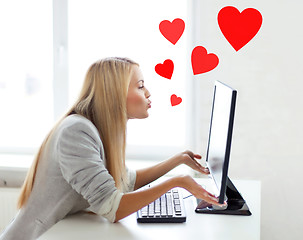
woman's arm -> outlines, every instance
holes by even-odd
[[[204,189],[189,176],[181,176],[177,177],[174,177],[154,186],[147,189],[133,192],[124,194],[122,197],[118,208],[116,214],[115,222],[116,222],[125,217],[137,211],[157,199],[169,190],[175,187],[180,187],[184,188],[190,192],[196,197],[204,200],[212,204],[219,205],[218,200],[215,196],[208,192]]]
[[[209,172],[207,168],[205,168],[195,160],[195,158],[200,159],[201,159],[201,155],[194,154],[190,151],[185,151],[183,152],[178,154],[160,163],[150,167],[142,169],[136,171],[137,176],[136,177],[135,190],[140,188],[145,185],[146,185],[162,176],[174,168],[182,164],[186,164],[187,165],[193,169],[200,172],[204,174],[208,174]]]

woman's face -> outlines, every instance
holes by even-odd
[[[128,119],[136,119],[134,118],[140,119],[149,117],[148,110],[151,106],[151,102],[149,99],[150,95],[149,91],[145,88],[143,75],[140,69],[137,65],[133,65],[133,72],[129,86],[127,98],[127,111]]]

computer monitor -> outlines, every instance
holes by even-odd
[[[228,177],[228,170],[231,147],[235,111],[236,103],[237,91],[222,82],[216,81],[215,83],[212,108],[211,114],[209,135],[206,159],[206,163],[209,169],[211,177],[215,186],[215,194],[219,199],[219,203],[223,203],[227,200],[227,208],[220,209],[210,205],[203,201],[197,198],[198,205],[195,212],[210,213],[235,214],[236,215],[251,215],[246,203],[231,181]]]
[[[211,115],[209,135],[208,145],[206,159],[207,165],[209,169],[211,175],[216,186],[217,194],[216,194],[219,198],[219,203],[224,203],[225,194],[229,161],[231,146],[233,126],[235,109],[236,101],[237,91],[226,85],[216,80],[214,90],[213,103]]]

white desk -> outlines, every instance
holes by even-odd
[[[99,216],[85,213],[81,213],[70,216],[60,221],[39,238],[41,240],[58,240],[62,239],[66,240],[89,239],[89,240],[102,239],[110,240],[113,239],[133,240],[164,239],[163,235],[173,240],[186,239],[235,240],[239,239],[252,240],[260,239],[260,213],[261,185],[259,181],[233,181],[235,185],[246,201],[252,213],[252,216],[236,216],[220,215],[198,214],[194,212],[196,206],[195,197],[190,197],[184,200],[186,208],[187,219],[185,223],[147,224],[137,223],[136,218],[136,213],[129,216],[114,224],[110,223],[105,219]],[[200,179],[201,183],[207,185],[208,179]],[[187,191],[184,191],[183,197],[190,195]]]

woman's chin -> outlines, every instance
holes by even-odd
[[[128,116],[128,119],[144,119],[149,117],[149,113],[147,111],[145,114],[137,116]]]

